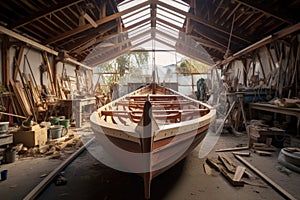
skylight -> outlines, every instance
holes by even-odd
[[[147,19],[149,19],[149,24],[151,24],[151,18],[156,18],[161,20],[159,21],[164,21],[168,23],[174,24],[176,26],[180,28],[182,28],[185,20],[185,16],[179,13],[175,12],[172,8],[179,9],[185,12],[188,12],[190,8],[188,4],[180,0],[158,0],[156,7],[156,16],[151,16],[151,7],[152,1],[150,0],[126,0],[124,1],[118,5],[118,8],[119,12],[125,11],[139,5],[141,5],[142,6],[134,11],[133,11],[121,16],[122,21],[125,28],[126,28],[132,25],[137,24],[141,21]],[[167,8],[162,5],[166,4],[171,8]]]

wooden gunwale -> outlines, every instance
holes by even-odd
[[[194,113],[196,112],[200,114],[200,116],[202,116],[208,113],[209,110],[207,109],[186,109],[182,110],[153,110],[153,113],[156,114],[165,114],[184,113]],[[118,114],[127,114],[125,115],[134,114],[140,114],[144,113],[140,110],[133,111],[121,110],[101,110],[101,116],[118,116]]]

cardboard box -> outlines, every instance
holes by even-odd
[[[16,144],[21,143],[28,147],[33,147],[38,145],[41,146],[46,144],[47,140],[47,127],[41,128],[36,128],[35,126],[34,130],[27,131],[21,130],[17,130],[12,132],[13,134],[13,143]]]

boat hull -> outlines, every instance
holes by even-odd
[[[104,149],[105,160],[114,160],[113,164],[108,162],[109,166],[117,170],[138,174],[144,179],[145,193],[145,198],[150,198],[150,185],[152,179],[170,168],[179,162],[198,146],[205,137],[211,123],[214,119],[215,115],[215,110],[207,105],[199,103],[189,98],[184,99],[179,93],[156,86],[155,88],[160,90],[159,94],[148,96],[148,101],[144,98],[148,91],[142,89],[101,108],[96,112],[91,115],[91,126],[95,134],[95,138]],[[177,106],[178,101],[183,105]],[[128,121],[133,122],[128,125]]]

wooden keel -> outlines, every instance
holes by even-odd
[[[145,199],[150,199],[151,183],[152,178],[151,161],[151,156],[153,139],[152,128],[152,120],[153,116],[152,115],[152,106],[150,102],[151,101],[146,101],[144,105],[143,114],[143,121],[142,119],[143,130],[141,140],[141,144],[144,161],[145,167],[145,171],[147,171],[143,174],[144,184],[144,191]]]

